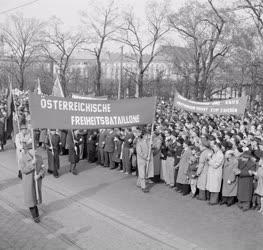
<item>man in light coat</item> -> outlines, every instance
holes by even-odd
[[[146,179],[148,178],[152,178],[154,175],[153,156],[151,146],[150,144],[151,138],[149,131],[145,130],[140,135],[136,144],[137,159],[138,173],[137,186],[141,188],[144,193],[149,192],[149,190],[146,184]]]
[[[198,177],[197,182],[197,187],[199,190],[198,200],[206,200],[206,187],[207,179],[208,165],[208,161],[210,158],[212,154],[212,152],[208,147],[208,143],[207,143],[203,140],[201,140],[201,143],[200,148],[201,152],[197,169],[197,173],[196,173]]]
[[[208,166],[207,181],[206,188],[210,193],[210,198],[209,205],[214,205],[218,204],[219,193],[221,188],[222,178],[222,172],[224,161],[224,156],[221,150],[221,147],[220,143],[213,140],[210,144],[212,149],[213,149],[213,154],[212,154],[210,159],[208,162]]]
[[[37,205],[42,203],[42,191],[41,193],[42,180],[46,172],[43,162],[42,157],[35,152],[32,148],[32,145],[24,143],[23,149],[22,151],[22,155],[19,161],[20,161],[21,170],[23,175],[22,181],[24,194],[24,201],[26,206],[28,207],[33,218],[36,223],[40,222],[38,209]]]

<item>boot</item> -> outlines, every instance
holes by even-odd
[[[29,208],[32,216],[35,223],[39,223],[40,222],[39,215],[38,207],[36,206],[32,207]]]
[[[18,173],[18,179],[19,177],[22,181],[22,173],[20,169]]]
[[[76,169],[76,165],[75,164],[72,170],[72,174],[74,175],[77,175],[78,174]]]

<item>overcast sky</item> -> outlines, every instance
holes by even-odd
[[[23,13],[27,17],[35,17],[40,18],[45,20],[52,16],[56,16],[62,20],[66,26],[70,27],[79,25],[80,23],[79,11],[89,9],[89,1],[87,0],[28,0],[0,0],[0,21],[3,21],[8,14],[13,14],[17,12]],[[126,9],[130,6],[133,7],[137,15],[143,17],[144,15],[144,7],[147,1],[148,0],[115,0],[114,2],[122,9]],[[172,9],[176,10],[180,8],[187,0],[171,0]],[[216,5],[221,4],[232,2],[232,0],[214,0]],[[8,10],[15,8],[22,5],[26,5],[11,11]],[[110,2],[107,0],[100,0],[104,3]],[[207,0],[198,0],[203,2]],[[93,2],[98,2],[95,0],[93,0]]]
[[[21,13],[26,17],[33,17],[38,18],[42,20],[47,20],[53,16],[60,18],[64,24],[64,29],[67,30],[75,29],[77,27],[81,24],[80,15],[80,11],[85,11],[91,9],[90,2],[95,3],[101,2],[101,4],[106,6],[108,2],[112,2],[112,0],[0,0],[0,22],[4,22],[7,16],[12,14]],[[145,16],[145,6],[148,0],[114,0],[114,2],[120,10],[127,10],[132,7],[137,16],[143,19]],[[175,33],[171,33],[168,39],[171,44],[179,46],[184,46],[183,40]],[[176,11],[185,4],[188,0],[171,0],[171,8]],[[213,0],[215,5],[219,7],[225,6],[233,2],[235,0]],[[106,50],[119,51],[120,44],[111,44],[107,43]],[[207,0],[195,0],[201,2],[207,2]],[[156,0],[162,2],[170,0]],[[126,47],[124,47],[124,52],[127,52]]]

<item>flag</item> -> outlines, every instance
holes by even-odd
[[[54,85],[52,91],[52,96],[61,97],[65,97],[64,93],[62,89],[62,88],[58,75],[57,76],[57,77],[54,83]]]
[[[10,81],[9,89],[8,89],[7,104],[7,113],[8,117],[13,114],[14,108],[13,96],[12,91],[12,84]]]
[[[35,93],[39,95],[42,95],[42,92],[39,77],[37,83],[35,90],[34,89],[34,93]]]
[[[6,138],[10,138],[13,130],[13,113],[15,109],[14,107],[14,103],[12,91],[12,84],[10,81],[9,91],[8,89],[7,106],[7,113],[6,134]]]

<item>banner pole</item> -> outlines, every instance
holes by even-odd
[[[18,131],[20,134],[20,125],[19,118],[16,105],[14,98],[13,92],[12,89],[12,82],[10,78],[10,76],[8,77],[9,79],[11,89],[10,87],[11,95],[11,97],[13,101],[14,108],[16,117],[17,119]]]
[[[36,195],[37,203],[39,203],[39,194],[38,181],[35,177],[37,176],[36,159],[36,153],[35,148],[34,137],[34,133],[33,128],[31,128],[32,140],[32,147],[34,152],[33,157],[35,165],[34,178],[35,183],[35,187]]]
[[[155,106],[153,114],[153,119],[151,129],[151,133],[150,142],[147,158],[147,162],[145,170],[145,178],[148,178],[148,174],[150,159],[151,153],[151,149],[153,141],[153,136],[154,128],[155,118],[156,108],[157,102],[157,98],[156,96],[155,105]]]
[[[74,147],[74,148],[76,155],[78,154],[77,149],[75,145],[74,133],[73,130],[71,130],[72,136]]]
[[[54,156],[54,152],[53,145],[51,139],[50,130],[48,130],[48,134],[50,143],[51,150],[52,152],[53,157]]]

